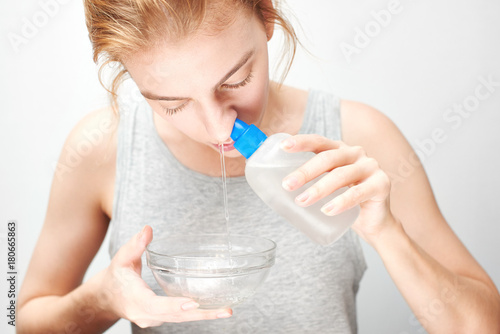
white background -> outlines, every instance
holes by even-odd
[[[390,1],[309,0],[305,1],[293,0],[287,6],[295,15],[293,22],[301,22],[300,37],[314,58],[303,51],[299,53],[286,83],[303,88],[316,88],[330,90],[342,97],[367,103],[386,113],[400,128],[410,142],[417,150],[432,138],[432,132],[441,129],[443,140],[423,153],[424,164],[441,209],[452,228],[496,283],[500,285],[499,247],[500,226],[499,222],[500,152],[500,87],[495,87],[489,97],[479,101],[468,117],[461,117],[460,126],[446,121],[443,117],[454,104],[473,103],[480,76],[500,83],[500,1],[488,0],[399,1],[399,10],[383,28],[376,22],[372,13],[388,8]],[[44,22],[43,1],[26,0],[22,1],[3,1],[0,5],[0,63],[2,69],[0,79],[1,110],[0,115],[0,213],[2,249],[2,273],[6,273],[5,256],[5,236],[7,220],[18,220],[18,280],[22,280],[44,219],[53,171],[65,138],[72,127],[84,114],[107,103],[106,97],[97,80],[96,68],[92,61],[81,1],[61,1],[58,9]],[[376,253],[364,244],[365,253],[369,268],[364,276],[358,299],[359,333],[419,333],[423,332],[390,279]],[[369,29],[369,43],[349,58],[342,53],[341,45],[355,45],[357,30]],[[8,38],[16,34],[21,36],[26,20],[40,25],[22,44],[15,48]],[[110,262],[104,244],[87,274],[91,276]],[[130,331],[128,323],[121,321],[108,333],[121,333]],[[1,276],[0,305],[7,305],[7,287]],[[0,314],[2,333],[7,332],[6,317]],[[277,40],[271,43],[272,54],[277,54]]]

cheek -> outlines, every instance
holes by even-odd
[[[198,138],[202,132],[200,129],[203,129],[203,124],[199,124],[199,119],[191,117],[187,114],[182,111],[172,116],[166,114],[163,109],[159,106],[152,103],[148,102],[151,107],[154,113],[155,122],[159,132],[167,132],[171,134],[178,133],[182,133],[187,136],[193,138]]]
[[[267,83],[264,79],[259,82],[253,82],[253,86],[244,92],[239,100],[239,104],[237,110],[239,118],[244,118],[249,121],[256,122],[262,117],[264,111],[267,104],[267,95],[268,97]]]

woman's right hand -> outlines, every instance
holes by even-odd
[[[146,225],[141,232],[137,234],[121,247],[112,260],[108,268],[100,273],[100,291],[97,301],[101,309],[121,318],[127,319],[142,328],[162,325],[166,322],[181,322],[210,319],[225,318],[232,316],[232,309],[204,310],[198,309],[199,305],[192,299],[181,297],[168,297],[156,295],[141,277],[141,271],[142,265],[141,256],[152,239],[152,228]]]

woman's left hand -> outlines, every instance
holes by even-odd
[[[321,210],[327,215],[334,216],[359,204],[361,209],[358,217],[352,227],[361,236],[368,241],[379,234],[385,226],[394,222],[389,203],[391,184],[389,177],[380,167],[376,160],[367,156],[365,150],[359,146],[350,146],[341,141],[334,141],[318,135],[310,134],[292,136],[282,142],[281,148],[288,152],[312,151],[317,155],[283,179],[283,186],[286,190],[293,191],[326,172],[328,173],[296,198],[296,203],[301,206],[306,207],[329,195],[342,187],[350,188],[323,206]]]

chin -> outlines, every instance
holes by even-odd
[[[235,149],[224,153],[224,156],[227,158],[243,158],[242,154],[240,153]]]
[[[230,158],[234,158],[243,157],[239,151],[237,151],[231,144],[231,147],[225,149],[224,154],[225,157]],[[213,145],[209,145],[210,147],[218,153],[220,153],[219,148],[215,145],[211,144]]]

